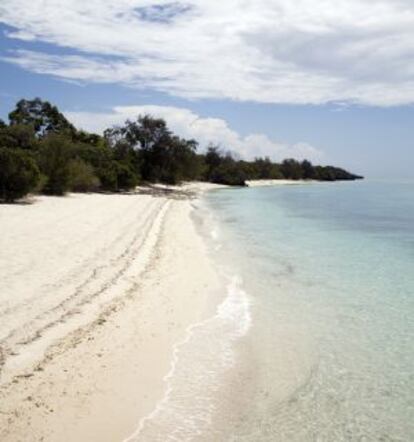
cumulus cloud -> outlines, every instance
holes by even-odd
[[[292,145],[271,140],[266,134],[250,134],[244,137],[230,127],[225,120],[217,118],[208,118],[202,117],[188,109],[169,106],[142,105],[144,106],[123,106],[115,107],[111,112],[105,113],[77,112],[65,112],[66,117],[78,127],[88,131],[102,133],[104,129],[122,123],[128,119],[134,119],[139,115],[147,114],[165,119],[172,130],[182,137],[190,139],[194,137],[200,144],[201,151],[205,149],[208,144],[213,143],[233,152],[245,159],[252,159],[258,156],[268,156],[277,162],[286,158],[307,159],[316,162],[323,160],[323,153],[318,149],[304,142],[300,142]]]
[[[2,59],[34,72],[88,82],[117,83],[136,88],[150,88],[187,98],[221,98],[273,103],[319,104],[330,102],[358,103],[383,106],[414,103],[414,3],[410,0],[227,0],[148,1],[141,0],[2,0],[0,4],[0,21],[14,28],[6,36],[28,42],[36,40],[60,46],[62,54],[23,49],[3,54]],[[71,48],[71,54],[65,53],[66,48]]]

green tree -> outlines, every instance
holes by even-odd
[[[205,161],[207,169],[206,171],[207,175],[207,179],[209,179],[212,174],[213,170],[219,167],[222,161],[223,157],[220,147],[212,144],[210,144],[207,148],[207,152],[205,156]]]
[[[235,161],[231,153],[226,153],[226,155],[221,157],[220,164],[216,167],[211,169],[209,180],[214,183],[220,184],[242,186],[246,185],[245,181],[247,178],[243,166],[243,162],[239,161]]]
[[[43,140],[40,144],[38,155],[38,161],[41,171],[46,177],[46,181],[43,190],[46,194],[57,195],[64,195],[70,188],[70,179],[71,179],[69,163],[74,156],[74,147],[71,141],[66,137],[61,135],[51,134]]]
[[[315,177],[315,170],[312,164],[308,160],[304,160],[301,164],[302,171],[302,175],[304,179],[314,179]]]
[[[34,190],[39,182],[40,176],[39,170],[33,158],[26,152],[22,150],[1,147],[0,150],[0,199],[7,202],[12,202],[27,195],[29,192]]]
[[[193,140],[185,140],[173,134],[168,128],[166,122],[162,119],[152,117],[148,115],[138,117],[136,121],[127,120],[123,126],[118,126],[105,131],[105,137],[115,153],[115,158],[127,165],[146,181],[151,182],[162,182],[173,184],[195,176],[200,167],[200,162],[196,154],[197,143]]]
[[[281,171],[283,175],[283,177],[287,179],[298,180],[303,178],[303,174],[301,165],[297,160],[293,159],[287,159],[282,162],[281,167]]]
[[[4,125],[0,127],[0,146],[6,146],[12,148],[30,149],[34,149],[36,145],[35,133],[32,125],[15,124],[17,125],[10,126]]]
[[[23,99],[18,102],[15,109],[9,113],[10,126],[19,125],[33,126],[36,136],[40,138],[44,137],[51,133],[66,133],[72,136],[76,133],[76,129],[64,116],[57,108],[46,101],[42,101],[39,97],[32,100]]]

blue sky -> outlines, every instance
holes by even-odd
[[[145,112],[163,116],[179,135],[198,138],[203,148],[209,141],[216,142],[246,158],[267,154],[276,160],[286,157],[309,158],[315,162],[336,164],[373,178],[413,177],[414,154],[412,130],[414,118],[414,7],[408,1],[364,0],[339,0],[334,7],[326,0],[304,0],[294,5],[286,0],[269,0],[243,1],[230,0],[225,4],[219,1],[157,2],[135,0],[101,1],[59,0],[38,0],[2,0],[0,7],[0,118],[5,119],[18,99],[39,96],[54,103],[78,126],[95,131]]]

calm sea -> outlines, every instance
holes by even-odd
[[[235,344],[235,367],[230,389],[212,422],[217,428],[216,440],[259,441],[414,441],[414,182],[364,182],[330,183],[216,191],[207,195],[206,203],[213,216],[211,236],[216,245],[213,252],[228,275],[239,276],[240,294],[249,298],[250,324],[248,333]]]

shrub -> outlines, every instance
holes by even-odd
[[[102,190],[107,191],[113,192],[118,190],[117,179],[117,163],[114,161],[108,161],[105,167],[101,167],[97,169],[97,176],[100,181]]]
[[[63,136],[59,135],[50,135],[41,142],[39,150],[39,163],[41,171],[47,178],[46,184],[43,189],[44,193],[54,195],[64,195],[70,188],[70,179],[71,179],[69,166],[73,153],[73,146],[70,140]]]
[[[88,164],[83,161],[79,159],[75,159],[70,161],[68,166],[69,170],[70,189],[75,192],[86,192],[95,191],[99,189],[100,183],[99,179],[95,175],[92,165]]]
[[[0,146],[6,146],[10,148],[33,149],[36,144],[35,133],[33,127],[28,125],[17,124],[13,126],[0,126]]]
[[[236,162],[227,161],[222,164],[212,171],[212,173],[210,177],[210,181],[214,183],[221,184],[239,186],[245,186],[246,177],[244,173],[241,169]]]
[[[139,178],[135,172],[131,168],[128,164],[123,164],[119,162],[116,167],[117,171],[117,190],[129,190],[135,188],[139,182]]]
[[[40,176],[39,170],[34,160],[28,153],[18,149],[12,149],[2,147],[4,148],[0,148],[0,198],[7,202],[12,202],[27,195],[30,191],[34,190],[39,182]]]

